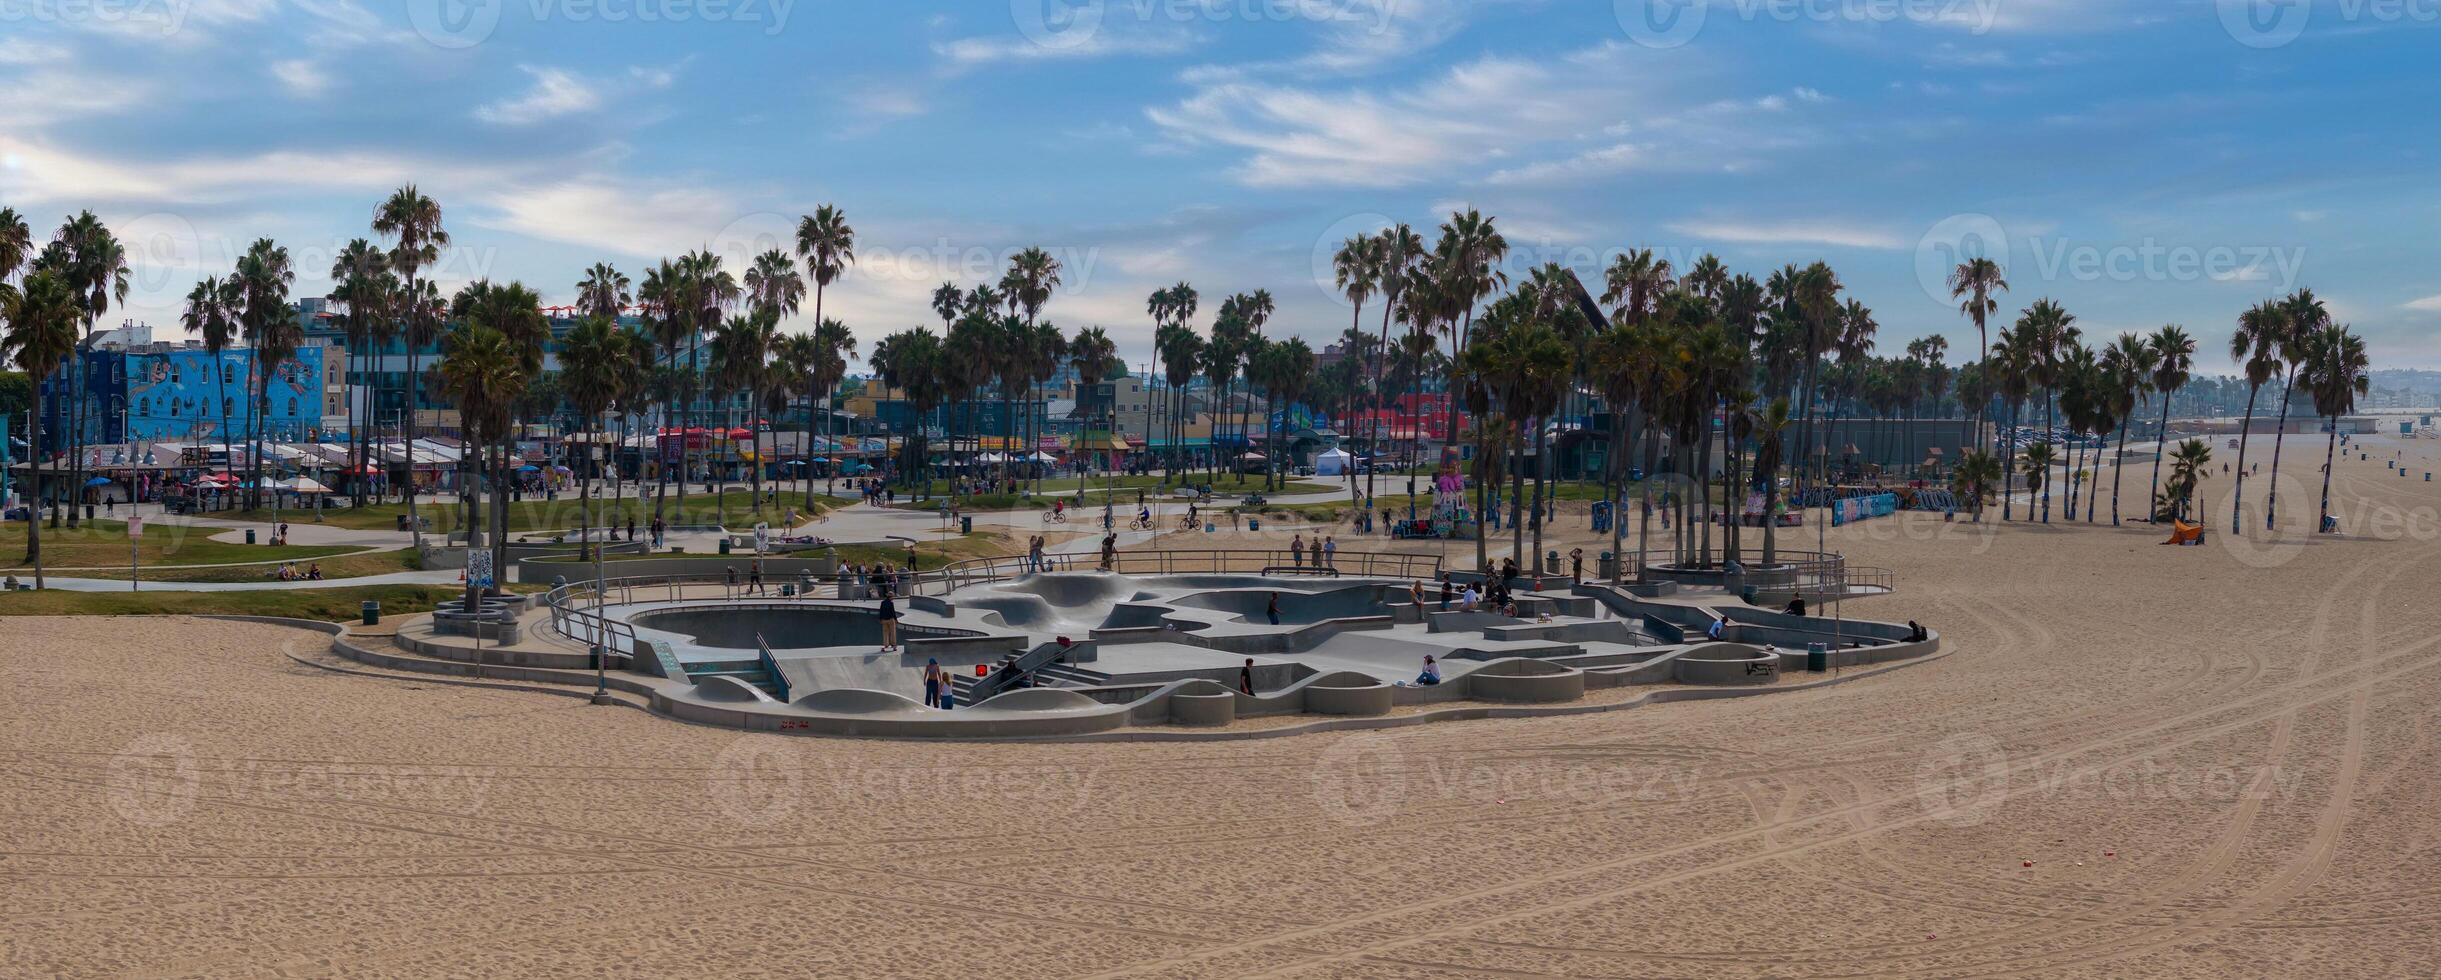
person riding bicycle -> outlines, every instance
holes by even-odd
[[[1137,521],[1140,525],[1146,526],[1150,526],[1151,522],[1151,518],[1149,507],[1140,506]]]
[[[1186,516],[1186,525],[1191,527],[1200,524],[1197,504],[1190,503]]]
[[[1055,520],[1064,519],[1065,501],[1061,499],[1054,499],[1052,511]]]

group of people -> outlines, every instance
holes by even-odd
[[[318,563],[312,563],[301,571],[294,562],[283,562],[271,573],[271,577],[279,581],[320,581],[324,579],[324,574]]]
[[[871,505],[888,505],[896,502],[897,492],[884,479],[877,477],[856,478],[852,483],[858,490],[864,503]]]
[[[1325,569],[1335,569],[1336,545],[1335,536],[1326,535],[1311,545],[1313,567]],[[1309,546],[1301,532],[1294,536],[1291,543],[1292,561],[1296,567],[1306,567]]]

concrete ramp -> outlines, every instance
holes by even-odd
[[[882,691],[859,689],[822,690],[794,701],[795,707],[832,714],[870,716],[885,715],[923,715],[936,713],[910,698]]]

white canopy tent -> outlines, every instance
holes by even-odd
[[[1324,477],[1345,475],[1352,466],[1352,460],[1349,454],[1337,449],[1328,449],[1315,456],[1315,475]]]

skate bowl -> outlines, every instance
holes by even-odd
[[[705,648],[751,651],[759,649],[758,640],[776,650],[879,646],[882,626],[873,609],[819,604],[738,605],[732,604],[696,604],[638,612],[628,619],[634,627],[677,635]],[[901,637],[914,642],[949,639],[985,640],[988,633],[916,623],[902,612]]]

